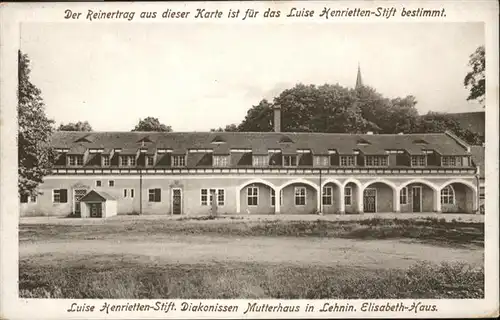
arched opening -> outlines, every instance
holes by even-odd
[[[437,188],[432,184],[428,182],[420,180],[411,181],[400,188],[398,198],[399,196],[400,212],[429,212],[438,211],[437,202]]]
[[[465,183],[459,182],[453,182],[442,187],[440,191],[440,195],[441,211],[451,213],[474,213],[477,209],[477,194],[475,189],[470,185]]]
[[[344,210],[342,209],[342,205],[341,201],[342,197],[342,185],[337,182],[331,181],[326,181],[323,185],[322,189],[321,206],[321,212],[324,214],[337,214]]]
[[[396,205],[395,201],[396,197],[396,188],[388,183],[380,181],[376,181],[366,185],[363,191],[363,211],[367,213],[384,212],[392,212],[396,211]]]
[[[237,212],[245,214],[273,214],[279,211],[279,204],[276,205],[277,198],[276,195],[276,187],[270,183],[262,180],[254,180],[240,186],[237,195]]]
[[[285,214],[315,214],[319,212],[320,206],[319,187],[313,183],[306,180],[301,179],[299,180],[294,180],[286,183],[279,188],[282,196],[281,204],[281,212]]]
[[[361,185],[352,181],[348,181],[348,182],[344,184],[343,197],[344,208],[344,212],[349,214],[362,213],[363,211],[363,205],[362,194],[363,194]]]

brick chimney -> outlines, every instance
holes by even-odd
[[[281,132],[281,106],[279,105],[273,105],[274,119],[274,131],[277,132]]]

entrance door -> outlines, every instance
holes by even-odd
[[[376,189],[375,189],[367,188],[369,189],[365,189],[364,194],[363,200],[364,212],[369,213],[375,213],[376,211]]]
[[[172,189],[173,194],[172,195],[172,213],[175,215],[180,215],[182,212],[182,193],[181,189],[177,189],[179,188],[175,189]]]
[[[74,212],[76,215],[80,215],[81,213],[81,205],[80,200],[87,192],[87,190],[85,189],[74,189]]]
[[[102,216],[102,203],[90,203],[90,216],[94,218],[101,218]]]
[[[412,187],[412,211],[415,212],[421,212],[422,191],[421,187]]]

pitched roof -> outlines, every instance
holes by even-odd
[[[111,200],[115,200],[117,199],[107,193],[102,191],[91,190],[81,198],[80,201],[84,202],[89,201],[102,201]]]
[[[485,165],[485,147],[481,146],[479,146],[473,145],[475,146],[471,146],[471,150],[472,162],[473,160],[475,166],[479,166],[479,171],[480,178],[484,179],[485,177],[485,169],[484,171]]]
[[[176,153],[184,153],[190,148],[209,149],[217,149],[217,144],[211,143],[217,135],[226,141],[224,148],[244,148],[251,149],[256,154],[267,153],[266,149],[309,149],[314,154],[321,154],[328,149],[336,150],[340,154],[353,154],[354,150],[369,154],[375,152],[377,154],[386,150],[406,150],[412,154],[421,154],[425,149],[434,150],[443,155],[467,155],[466,148],[446,133],[406,134],[399,135],[393,134],[352,134],[330,133],[304,133],[246,132],[173,132],[169,133],[163,132],[149,132],[148,137],[152,142],[148,144],[147,148],[170,148]],[[122,150],[136,150],[141,147],[140,138],[144,136],[145,132],[94,132],[90,133],[57,131],[53,134],[52,143],[55,148],[67,148],[78,153],[83,153],[85,148],[102,148],[106,150],[116,148],[122,148]],[[88,136],[91,142],[85,143],[74,143],[80,136]],[[284,134],[294,142],[285,144],[279,142]],[[413,142],[420,139],[425,140],[428,144],[417,144]],[[366,140],[369,144],[358,144],[358,140]]]

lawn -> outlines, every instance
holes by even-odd
[[[483,296],[484,279],[483,256],[484,227],[482,223],[435,220],[370,219],[358,221],[250,221],[234,219],[184,219],[179,221],[146,219],[135,219],[43,224],[20,224],[20,275],[19,288],[21,297],[88,298],[300,298],[308,299],[325,298],[349,299],[362,298],[478,298]]]

